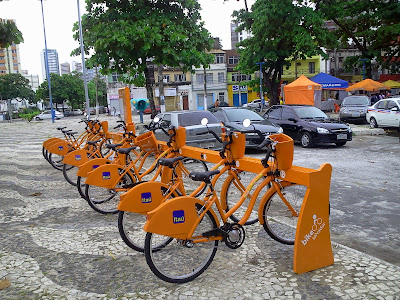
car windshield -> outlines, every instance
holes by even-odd
[[[264,120],[260,115],[253,111],[245,109],[226,109],[225,112],[229,121],[232,122],[243,122],[244,119],[250,119],[250,121],[262,121]]]
[[[220,122],[212,113],[204,111],[205,112],[187,113],[179,114],[178,117],[178,124],[183,127],[197,125],[201,125],[201,121],[204,117],[208,119],[208,124],[219,124]]]
[[[397,103],[400,107],[400,99],[398,100],[396,100]]]
[[[369,105],[369,102],[368,97],[364,96],[349,96],[351,97],[346,97],[343,101],[342,105]]]
[[[321,119],[328,119],[329,117],[323,112],[319,109],[315,107],[311,106],[306,106],[302,107],[293,107],[293,108],[297,114],[301,119],[306,119],[310,118],[312,119],[316,118]]]

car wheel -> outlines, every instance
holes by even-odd
[[[378,126],[377,122],[376,122],[375,118],[371,117],[370,120],[370,122],[369,123],[371,128],[377,128]]]
[[[348,141],[341,141],[343,142],[338,142],[334,143],[336,144],[336,146],[340,147],[345,145],[347,142]]]
[[[313,146],[313,139],[310,133],[308,132],[303,132],[301,136],[301,137],[300,141],[303,148],[309,148]]]
[[[38,117],[35,118],[36,121],[40,121],[41,119]]]

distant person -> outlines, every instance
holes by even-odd
[[[219,103],[220,103],[218,98],[215,102],[214,107],[215,105],[215,108],[219,107]]]
[[[371,105],[374,105],[378,100],[378,98],[376,94],[373,94],[370,100],[371,101]]]
[[[335,99],[338,100],[339,100],[339,92],[337,92],[335,96]]]
[[[115,118],[116,114],[116,109],[117,108],[113,107],[113,115]]]

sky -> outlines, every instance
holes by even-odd
[[[15,19],[18,29],[23,33],[24,43],[19,44],[19,49],[21,60],[21,70],[28,70],[29,74],[35,75],[39,75],[40,82],[43,80],[40,53],[44,48],[44,39],[42,15],[40,0],[4,0],[0,2],[0,18],[5,19]],[[76,61],[81,62],[81,57],[69,57],[72,50],[79,47],[78,42],[74,41],[72,34],[72,28],[74,23],[78,21],[78,16],[77,1],[73,0],[43,0],[47,46],[48,49],[57,49],[59,57],[59,63]],[[230,49],[230,26],[232,11],[244,8],[244,1],[231,0],[227,1],[221,0],[198,0],[202,8],[201,13],[206,29],[210,32],[213,37],[219,37],[224,49]],[[85,14],[85,0],[79,0],[80,4],[81,15]],[[249,9],[256,0],[248,0]]]

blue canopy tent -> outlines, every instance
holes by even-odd
[[[349,86],[347,81],[340,79],[325,73],[320,73],[315,76],[310,78],[310,80],[319,84],[322,86],[323,93],[329,101],[321,101],[321,109],[327,111],[334,111],[335,104],[340,105],[344,97],[345,97],[349,94],[344,90]],[[335,97],[332,96],[332,92],[335,90],[337,91]]]
[[[325,73],[319,73],[319,74],[315,76],[310,78],[311,81],[321,84],[323,90],[324,89],[331,89],[333,90],[344,89],[348,87],[348,82]]]

